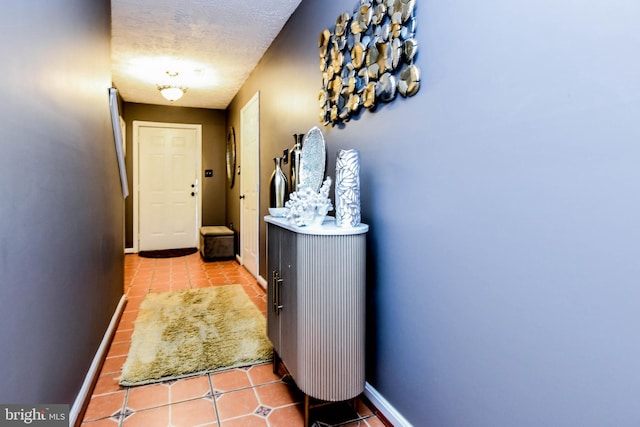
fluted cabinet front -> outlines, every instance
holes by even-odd
[[[365,322],[366,224],[352,229],[340,229],[330,220],[318,227],[297,227],[286,224],[280,219],[267,217],[267,259],[269,271],[267,330],[275,350],[300,389],[309,396],[326,401],[336,401],[347,400],[357,396],[364,390],[365,352]]]

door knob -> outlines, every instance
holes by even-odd
[[[245,199],[245,195],[241,195],[240,194],[239,199]]]
[[[195,192],[191,192],[191,196],[195,196]]]

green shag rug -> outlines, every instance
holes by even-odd
[[[148,294],[141,304],[134,326],[129,353],[122,369],[120,384],[124,386],[135,386],[191,376],[269,361],[272,354],[272,346],[266,335],[266,319],[246,294],[241,285],[228,285],[201,289]]]

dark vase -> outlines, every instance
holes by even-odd
[[[290,154],[290,191],[295,192],[299,190],[299,171],[302,149],[302,145],[304,134],[293,134],[294,140],[295,141],[294,146]]]
[[[274,158],[275,165],[275,169],[270,178],[270,201],[269,208],[282,208],[284,207],[289,195],[288,188],[288,182],[286,176],[283,172],[281,166],[282,158],[279,157]]]

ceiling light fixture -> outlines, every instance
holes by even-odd
[[[179,99],[183,96],[187,89],[187,88],[178,85],[176,79],[179,73],[175,72],[167,71],[168,79],[157,87],[160,92],[164,98],[171,102],[175,101]]]

